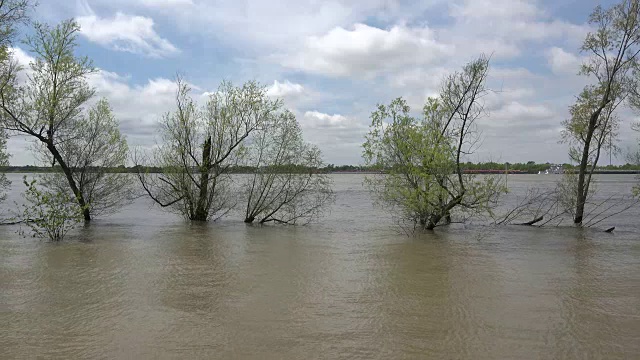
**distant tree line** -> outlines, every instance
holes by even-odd
[[[377,166],[355,165],[339,165],[329,164],[325,166],[309,168],[298,165],[274,166],[268,166],[260,168],[239,165],[230,167],[229,172],[233,174],[251,174],[259,171],[264,172],[285,173],[294,171],[299,172],[342,173],[374,173],[383,172],[387,170]],[[525,163],[516,163],[484,162],[478,163],[466,162],[461,165],[462,170],[493,170],[503,172],[507,170],[512,172],[534,174],[545,171],[556,164],[548,163],[538,163],[531,161]],[[139,172],[154,173],[161,173],[167,170],[157,166],[129,166],[121,165],[116,167],[104,168],[87,167],[86,172],[125,173],[135,174]],[[0,173],[37,173],[62,172],[61,166],[42,166],[26,165],[22,166],[9,165],[0,167]],[[640,163],[628,163],[619,165],[601,165],[596,167],[596,171],[601,170],[629,170],[640,171]],[[564,163],[559,165],[565,170],[577,170],[577,165]]]

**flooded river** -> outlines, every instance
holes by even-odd
[[[17,236],[15,226],[0,226],[0,359],[100,359],[115,358],[146,359],[482,359],[640,359],[640,211],[635,209],[603,223],[602,227],[617,226],[613,235],[595,229],[457,226],[414,237],[402,236],[384,212],[374,207],[360,175],[334,175],[337,199],[329,214],[318,223],[306,227],[246,226],[240,216],[205,225],[192,225],[171,214],[161,212],[142,199],[109,218],[99,219],[60,244]],[[554,176],[518,175],[508,178],[514,192],[555,180]],[[600,188],[604,193],[629,190],[634,176],[602,176]],[[15,191],[3,206],[8,208],[19,196]],[[11,179],[19,183],[20,176],[11,174]]]

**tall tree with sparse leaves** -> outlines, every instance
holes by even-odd
[[[131,202],[134,197],[132,190],[133,177],[125,173],[116,173],[112,170],[125,165],[128,157],[128,145],[126,139],[119,130],[119,123],[115,117],[107,100],[103,98],[90,108],[86,114],[78,119],[60,142],[58,148],[61,156],[72,170],[72,176],[85,200],[91,217],[113,213],[123,206]],[[52,190],[60,192],[68,191],[69,186],[64,175],[57,172],[42,175],[44,179],[43,183]],[[44,146],[36,147],[38,156],[43,163],[51,159],[50,151]]]
[[[281,105],[280,101],[268,99],[265,88],[254,82],[248,82],[241,86],[237,87],[225,81],[214,94],[210,94],[205,105],[200,108],[190,96],[190,86],[182,79],[178,77],[176,97],[176,111],[166,114],[161,123],[161,141],[153,153],[149,155],[138,153],[133,160],[138,165],[160,166],[163,170],[162,174],[148,174],[143,171],[138,171],[138,178],[147,195],[158,205],[165,209],[172,210],[193,221],[205,221],[222,216],[232,209],[238,203],[231,189],[230,167],[239,165],[245,151],[244,142],[254,132],[262,129]]]
[[[23,69],[14,61],[5,63],[2,70],[0,89],[0,111],[5,128],[13,132],[30,136],[47,155],[49,164],[59,166],[68,187],[65,191],[70,191],[82,212],[85,221],[90,221],[94,212],[100,212],[106,207],[113,207],[120,204],[105,197],[105,190],[119,191],[119,182],[99,171],[94,171],[97,166],[123,163],[126,142],[119,134],[118,126],[105,102],[100,102],[90,111],[85,110],[96,91],[87,83],[87,77],[97,71],[87,57],[77,57],[74,53],[80,28],[74,20],[67,20],[54,27],[43,24],[35,24],[34,33],[24,41],[36,58],[30,65],[26,83],[19,83],[18,74]]]
[[[317,170],[323,166],[322,154],[317,147],[305,142],[297,120],[292,112],[286,110],[273,117],[263,130],[256,131],[249,140],[247,155],[244,163],[251,171],[242,187],[246,200],[244,219],[246,223],[258,222],[262,224],[270,222],[285,224],[307,223],[316,220],[333,200],[332,183],[329,176]]]
[[[563,140],[571,144],[570,156],[579,162],[576,187],[574,224],[582,224],[593,174],[602,151],[612,146],[617,133],[618,122],[614,112],[618,105],[625,100],[634,84],[633,71],[638,67],[638,55],[640,51],[640,0],[625,0],[607,9],[597,6],[590,16],[589,23],[596,29],[585,37],[581,50],[587,57],[581,68],[580,73],[596,81],[587,85],[578,97],[576,104],[570,108],[571,117],[564,123]]]

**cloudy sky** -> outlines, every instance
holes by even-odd
[[[156,124],[163,113],[172,109],[175,73],[183,74],[199,93],[215,90],[222,80],[230,80],[237,84],[254,78],[269,87],[269,95],[283,97],[286,105],[296,113],[307,140],[321,147],[329,164],[361,164],[361,144],[369,123],[369,115],[377,103],[386,103],[398,96],[404,97],[418,110],[427,96],[435,94],[444,76],[483,53],[493,55],[489,83],[493,93],[485,100],[489,113],[480,123],[484,139],[482,148],[470,160],[568,162],[566,145],[559,144],[561,125],[576,94],[590,80],[576,75],[581,59],[579,47],[589,29],[586,19],[596,5],[610,6],[610,0],[252,0],[40,0],[33,19],[54,24],[64,19],[76,18],[82,28],[77,54],[90,56],[101,71],[90,79],[100,95],[108,98],[131,145],[152,146],[156,133]],[[12,138],[9,145],[13,164],[34,164],[23,139]],[[635,114],[624,110],[620,146],[626,148],[634,145],[636,134],[629,130]],[[15,55],[24,62],[29,62],[29,52],[18,43]]]

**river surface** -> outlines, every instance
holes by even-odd
[[[640,212],[637,208],[604,222],[601,227],[617,226],[613,235],[595,229],[470,226],[457,225],[427,234],[408,237],[396,229],[386,212],[374,207],[360,175],[334,175],[336,199],[330,213],[316,224],[304,227],[246,226],[239,215],[206,225],[193,225],[153,207],[143,198],[111,217],[100,219],[73,233],[60,244],[16,235],[17,226],[0,226],[0,359],[197,359],[640,359]],[[522,193],[527,187],[554,182],[555,176],[515,175],[508,178],[512,194]],[[636,179],[632,176],[600,176],[602,194],[628,191]],[[2,207],[11,207],[20,197],[16,190]],[[20,175],[10,175],[17,189],[21,190]]]

